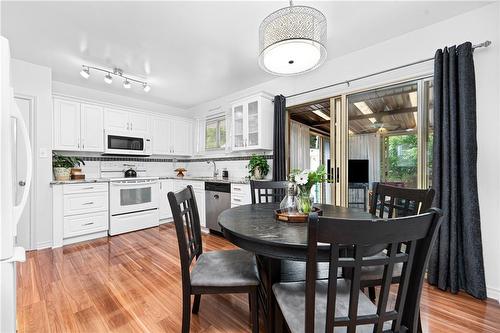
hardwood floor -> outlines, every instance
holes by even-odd
[[[58,249],[28,252],[26,263],[18,263],[18,292],[17,307],[19,332],[180,332],[181,320],[181,308],[180,263],[178,259],[178,250],[173,225],[169,224],[141,231],[77,244]],[[425,284],[422,299],[423,332],[500,332],[500,306],[494,301],[481,302],[464,294],[454,295],[442,292]],[[200,312],[192,317],[191,332],[250,332],[247,296],[238,295],[207,295],[202,297]],[[204,251],[235,248],[230,243],[219,236],[203,235]]]

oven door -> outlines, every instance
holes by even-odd
[[[159,203],[159,180],[125,180],[123,181],[110,182],[110,215],[114,216],[116,215],[149,210],[154,209],[158,209]]]
[[[148,147],[150,146],[150,140],[141,135],[134,135],[129,133],[113,132],[107,132],[105,136],[105,153],[108,154],[135,155],[146,155],[150,154]]]

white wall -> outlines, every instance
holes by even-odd
[[[196,106],[190,109],[196,116],[202,118],[207,111],[217,108],[228,110],[231,101],[262,91],[274,94],[288,95],[360,76],[434,56],[436,49],[470,40],[473,44],[489,40],[494,43],[487,49],[480,49],[475,52],[475,59],[477,94],[478,132],[478,174],[483,244],[488,296],[500,300],[500,265],[498,259],[500,255],[500,224],[498,218],[500,179],[500,160],[499,151],[500,141],[499,120],[500,70],[499,66],[500,50],[499,26],[500,16],[500,5],[498,2],[400,36],[327,62],[319,69],[309,74],[296,77],[280,77],[265,83]],[[353,83],[348,87],[344,85],[295,98],[288,99],[287,104],[291,105],[353,91],[400,80],[433,73],[432,62],[426,63]]]
[[[32,204],[34,211],[35,245],[38,249],[52,246],[52,211],[46,207],[52,207],[51,192],[49,183],[52,178],[51,153],[52,139],[52,97],[51,78],[52,74],[50,68],[12,59],[11,65],[11,69],[14,91],[14,93],[34,98],[34,129],[35,145],[33,149],[36,156],[35,160],[34,171],[36,179],[31,188],[35,195],[34,201]],[[46,157],[40,157],[44,149],[47,152]]]
[[[128,107],[141,110],[168,114],[173,115],[188,117],[185,109],[174,107],[168,105],[155,103],[120,95],[104,92],[97,90],[56,81],[52,81],[52,89],[54,94],[58,94],[86,99]]]

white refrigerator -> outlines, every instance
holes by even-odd
[[[28,133],[25,123],[14,100],[13,90],[11,85],[10,62],[10,52],[8,40],[0,36],[0,108],[0,226],[0,332],[16,332],[16,263],[25,261],[25,252],[24,248],[16,246],[15,242],[17,230],[17,225],[27,201],[31,183],[32,167],[32,156]],[[13,133],[12,120],[16,121],[16,129],[20,132],[25,149],[27,165],[26,170],[26,184],[19,202],[15,202],[12,185],[13,172],[12,167]]]

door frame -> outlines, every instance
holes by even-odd
[[[419,156],[425,139],[427,143],[427,129],[423,126],[427,119],[427,115],[423,115],[424,104],[423,93],[423,83],[433,79],[434,74],[423,74],[390,81],[385,81],[357,89],[346,91],[341,95],[341,108],[335,112],[335,117],[332,117],[332,126],[334,121],[337,132],[336,142],[338,146],[335,148],[338,159],[336,162],[336,171],[337,175],[336,179],[336,205],[348,207],[348,172],[347,168],[348,164],[348,143],[349,139],[348,126],[348,96],[376,89],[414,82],[418,85],[417,92],[418,96],[417,129],[419,144],[418,142]],[[426,163],[423,158],[418,157],[417,164],[419,167],[417,178],[419,188],[424,188],[427,182],[424,174],[420,172],[421,168],[420,164]],[[423,132],[418,131],[423,128]],[[332,98],[332,105],[334,98]]]
[[[36,232],[34,223],[35,219],[35,206],[36,200],[37,178],[37,172],[36,174],[37,166],[37,158],[36,139],[36,121],[35,112],[37,105],[37,101],[35,96],[28,95],[19,93],[14,93],[14,99],[19,99],[26,100],[30,103],[29,113],[30,121],[30,125],[28,129],[32,151],[33,168],[31,185],[29,197],[30,198],[29,229],[29,247],[25,250],[32,250],[36,249]]]

